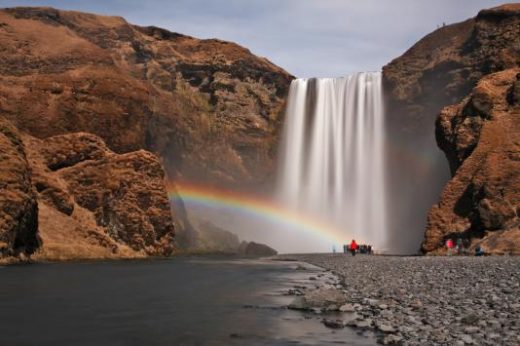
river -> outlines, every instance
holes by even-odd
[[[374,344],[374,338],[357,335],[352,329],[330,330],[322,324],[318,316],[284,308],[294,298],[283,294],[294,285],[305,284],[312,273],[295,270],[297,263],[262,260],[189,257],[179,257],[165,260],[39,264],[0,267],[0,345],[299,345],[324,345],[331,344],[364,345]]]

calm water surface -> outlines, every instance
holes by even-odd
[[[186,258],[175,258],[171,260],[46,264],[0,267],[0,345],[325,345],[329,344],[370,345],[376,343],[373,338],[360,336],[350,329],[332,330],[323,326],[317,316],[283,309],[293,299],[282,294],[294,285],[308,283],[309,271],[297,271],[295,263],[257,260]]]

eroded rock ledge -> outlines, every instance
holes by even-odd
[[[520,101],[520,69],[516,68],[489,75],[481,80],[471,93],[461,102],[443,109],[437,121],[436,130],[438,142],[450,161],[453,177],[443,190],[439,203],[435,205],[429,213],[426,237],[422,247],[425,252],[437,250],[441,251],[445,238],[470,238],[473,247],[480,245],[488,252],[500,254],[505,253],[520,253]]]
[[[171,254],[173,250],[174,225],[164,182],[164,169],[156,156],[144,150],[122,154],[113,153],[98,136],[86,133],[74,133],[41,139],[18,133],[7,121],[2,120],[2,152],[7,158],[2,164],[2,195],[0,206],[1,234],[3,245],[3,255],[31,254],[34,260],[55,260],[144,257]],[[8,138],[5,134],[11,136],[10,145],[3,142]]]

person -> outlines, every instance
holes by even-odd
[[[484,254],[484,252],[480,245],[478,245],[475,249],[475,256],[483,256]]]
[[[463,250],[463,243],[462,238],[458,238],[456,244],[456,249],[457,255],[461,255]]]
[[[450,255],[452,254],[452,250],[454,246],[453,240],[450,238],[446,240],[446,242],[447,254]]]
[[[372,246],[370,245],[367,246],[367,251],[368,255],[372,255]]]
[[[355,256],[356,251],[358,248],[358,246],[354,239],[353,239],[350,245],[350,249],[352,256]]]

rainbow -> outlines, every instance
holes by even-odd
[[[310,235],[318,237],[323,240],[327,241],[332,245],[340,246],[346,242],[348,238],[348,232],[341,230],[323,222],[302,214],[289,210],[278,203],[260,196],[222,189],[212,186],[189,182],[180,182],[176,181],[175,185],[171,184],[168,185],[168,197],[173,202],[180,197],[185,204],[190,205],[209,207],[219,207],[244,216],[268,222],[278,226],[295,228]]]

